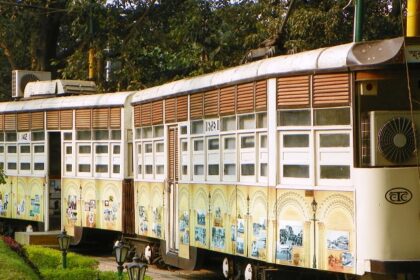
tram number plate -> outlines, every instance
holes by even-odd
[[[18,135],[18,142],[23,143],[27,143],[31,141],[31,133],[29,132],[19,132]]]
[[[205,132],[206,134],[217,133],[219,132],[219,120],[217,119],[213,120],[205,120]]]

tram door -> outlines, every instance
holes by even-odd
[[[168,222],[168,247],[169,251],[177,253],[178,249],[178,207],[177,203],[178,199],[178,180],[179,176],[178,165],[179,158],[178,153],[178,126],[172,126],[168,128],[168,165],[167,196]]]
[[[49,199],[48,204],[48,210],[49,230],[60,230],[61,225],[61,136],[60,132],[48,132],[48,156],[49,154],[48,163],[48,195]]]

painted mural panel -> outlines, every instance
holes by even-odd
[[[18,219],[26,219],[27,217],[27,210],[28,204],[26,200],[25,186],[26,182],[25,178],[17,178],[16,182],[17,180],[17,186],[15,187],[14,196],[14,204],[15,202],[14,209],[13,218]]]
[[[87,227],[94,228],[98,227],[97,220],[97,206],[96,187],[94,183],[95,182],[89,182],[82,186],[82,199],[83,207],[82,216],[83,226]]]
[[[235,251],[236,255],[245,256],[248,254],[248,238],[249,226],[248,220],[250,212],[249,205],[248,187],[237,187],[236,192],[236,224],[235,247]]]
[[[210,215],[210,232],[211,236],[210,241],[210,248],[215,251],[226,252],[227,250],[227,233],[230,232],[230,224],[228,224],[227,215],[227,186],[219,185],[210,186],[210,203],[211,203],[210,207],[211,211],[209,217]]]
[[[151,236],[160,239],[164,239],[164,222],[163,199],[163,195],[164,183],[152,183],[150,188],[151,204],[151,212],[149,216],[151,220]],[[150,233],[150,228],[149,231]]]
[[[28,181],[28,187],[27,189],[29,193],[28,196],[29,196],[28,207],[28,219],[33,221],[42,222],[44,219],[44,214],[43,207],[44,209],[43,188],[43,179],[39,178],[28,178],[27,183]]]
[[[101,224],[100,228],[111,230],[115,230],[119,231],[122,227],[122,218],[121,213],[122,209],[121,196],[122,189],[121,182],[101,181],[98,182],[101,195],[100,197],[101,205]]]
[[[226,194],[228,203],[226,207],[227,208],[226,213],[227,214],[226,219],[226,223],[225,227],[226,231],[226,253],[235,254],[236,248],[237,225],[237,221],[236,216],[237,216],[236,201],[236,185],[226,186]]]
[[[0,185],[0,217],[11,218],[12,206],[12,193],[10,187],[10,183],[5,183],[7,184]]]
[[[178,224],[179,230],[179,255],[180,257],[188,259],[189,257],[190,233],[190,214],[189,199],[190,195],[189,190],[189,184],[180,184],[178,187],[178,195],[179,199],[178,201],[179,205],[178,209],[179,225]]]
[[[267,188],[259,187],[249,187],[249,210],[250,208],[249,225],[250,227],[248,232],[250,234],[248,246],[249,246],[248,251],[249,249],[248,257],[262,260],[266,260],[267,256],[267,244],[268,214],[267,209],[268,205],[267,198]]]
[[[136,207],[137,211],[136,220],[136,234],[142,235],[149,236],[150,221],[150,217],[149,213],[151,197],[150,199],[150,189],[148,183],[140,182],[136,182]]]
[[[208,214],[209,206],[209,197],[208,186],[204,185],[195,184],[191,185],[193,190],[193,203],[192,207],[194,212],[193,215],[194,237],[193,243],[196,247],[205,248],[209,248],[210,245],[209,242],[210,239],[208,230],[209,226]]]
[[[66,228],[71,228],[77,225],[81,226],[81,218],[79,214],[80,212],[80,180],[70,179],[64,179],[63,182],[63,188],[62,186],[63,191],[62,195],[63,201],[62,206],[63,208],[61,212],[65,214],[62,216],[63,222]]]

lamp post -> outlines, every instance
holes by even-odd
[[[128,275],[130,280],[143,280],[144,278],[147,267],[147,265],[143,263],[140,263],[140,259],[136,253],[134,257],[133,258],[133,262],[128,264],[126,267],[128,271]]]
[[[115,257],[116,261],[118,265],[118,274],[119,278],[122,278],[123,269],[124,269],[123,265],[126,260],[129,250],[129,246],[128,246],[122,241],[116,241],[116,242],[113,248],[114,249]]]
[[[66,259],[67,251],[69,247],[71,238],[66,232],[64,228],[63,230],[57,237],[60,249],[62,252],[63,267],[64,269],[67,268],[67,263]]]
[[[317,268],[316,253],[316,224],[317,218],[316,220],[317,202],[316,203],[315,198],[313,198],[313,200],[311,204],[313,212],[313,219],[312,219],[314,227],[314,245],[313,262],[313,268]]]

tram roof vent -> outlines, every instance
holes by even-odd
[[[32,82],[28,83],[25,89],[24,94],[24,98],[44,97],[54,95],[63,95],[86,94],[92,94],[97,92],[96,84],[92,81],[70,80],[54,80],[50,81],[42,81]]]

